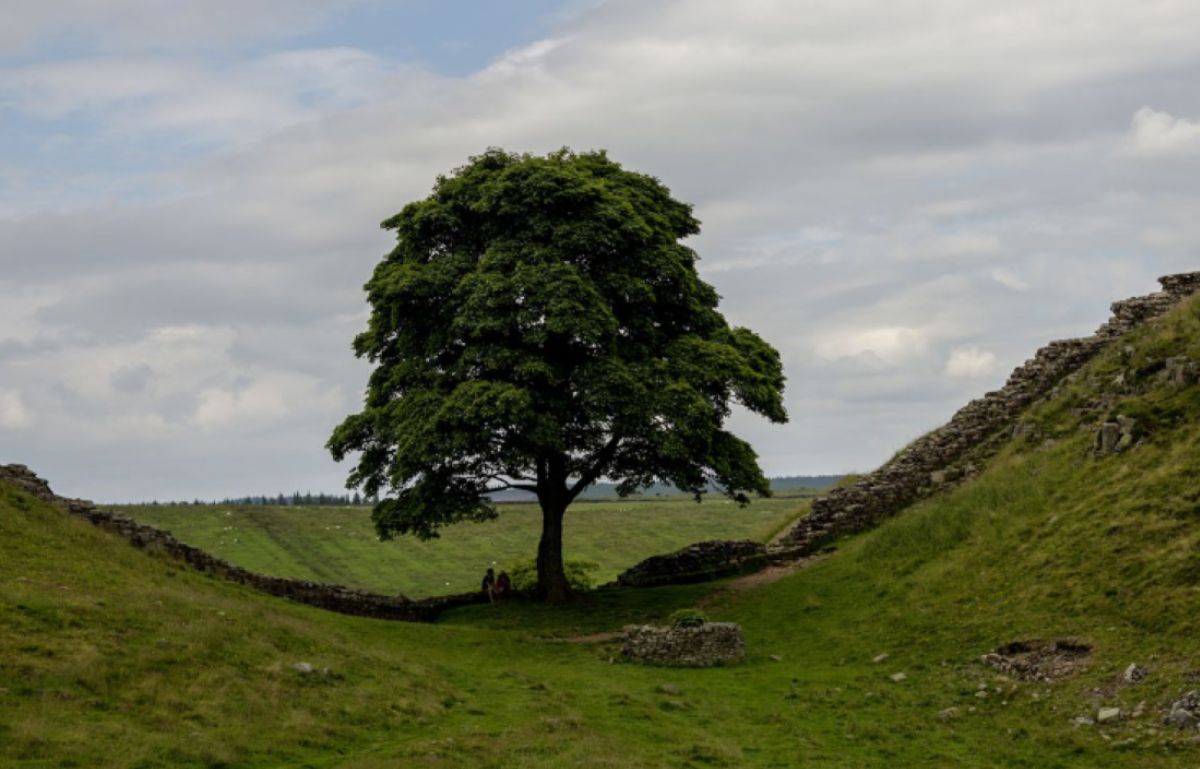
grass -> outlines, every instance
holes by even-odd
[[[27,767],[586,767],[1023,767],[1029,769],[1189,769],[1200,764],[1195,736],[1162,729],[1160,709],[1194,683],[1200,654],[1200,386],[1120,395],[1111,406],[1164,415],[1126,455],[1094,457],[1087,420],[1070,409],[1095,398],[1113,373],[1131,366],[1116,353],[1097,361],[1055,400],[1027,415],[1055,440],[1012,443],[990,462],[979,478],[913,507],[869,533],[841,542],[838,554],[773,584],[748,592],[721,592],[721,584],[598,593],[564,609],[521,603],[466,607],[427,627],[339,616],[263,596],[189,572],[9,490],[0,488],[0,765]],[[672,610],[701,603],[711,618],[742,623],[750,652],[744,665],[710,670],[672,670],[617,663],[614,643],[568,643],[564,638],[667,617]],[[1008,680],[978,662],[978,655],[1014,639],[1086,638],[1095,649],[1085,670],[1056,684]],[[1200,359],[1200,304],[1130,339],[1137,352],[1173,348]],[[1145,700],[1147,714],[1108,726],[1076,726],[1071,720],[1112,704],[1129,711]],[[1150,668],[1149,678],[1135,686],[1121,683],[1120,672],[1132,661]],[[318,667],[312,675],[292,669],[299,660]]]
[[[445,530],[442,537],[425,543],[407,536],[381,543],[375,535],[367,507],[222,506],[218,505],[170,507],[131,506],[122,509],[140,521],[168,529],[183,541],[203,548],[231,562],[262,573],[323,581],[390,594],[399,592],[418,597],[474,590],[488,566],[506,567],[535,555],[540,529],[540,513],[534,504],[503,504],[500,517],[491,522],[458,524]],[[600,565],[595,575],[600,583],[610,581],[622,570],[647,557],[708,539],[768,539],[803,512],[807,497],[789,493],[755,501],[743,508],[723,498],[708,496],[700,504],[684,496],[577,503],[567,513],[564,548],[567,558],[592,561]]]

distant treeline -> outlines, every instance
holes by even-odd
[[[167,507],[211,505],[246,506],[258,505],[265,506],[354,506],[374,504],[374,500],[365,497],[359,493],[347,494],[303,493],[296,492],[289,494],[249,496],[216,500],[166,501],[135,502],[130,505],[161,506]]]
[[[350,506],[373,505],[375,501],[356,492],[352,494],[299,493],[250,496],[217,500],[167,501],[135,502],[130,505],[163,506],[194,506],[215,504],[233,506]],[[790,476],[769,478],[772,490],[780,492],[803,488],[822,489],[835,485],[843,476],[839,475],[823,475],[819,476]],[[598,482],[581,493],[581,499],[597,500],[617,498],[616,484]],[[639,496],[668,496],[682,493],[673,486],[657,484],[639,491]],[[530,493],[518,491],[507,491],[492,495],[496,502],[529,501],[535,498]]]

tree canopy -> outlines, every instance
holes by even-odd
[[[486,494],[513,487],[536,493],[543,512],[543,532],[538,554],[539,590],[550,600],[566,594],[561,547],[563,513],[579,493],[599,478],[613,479],[623,494],[660,480],[699,496],[711,483],[743,502],[747,493],[770,494],[751,445],[722,428],[734,402],[775,422],[786,421],[779,353],[752,331],[731,327],[717,310],[719,296],[696,272],[697,254],[680,241],[700,231],[690,205],[675,200],[656,178],[624,169],[601,151],[534,156],[491,149],[437,181],[430,197],[410,203],[381,226],[396,233],[396,246],[378,265],[365,287],[371,310],[368,328],[354,339],[354,351],[374,364],[362,411],[346,418],[327,443],[335,459],[359,453],[347,485],[379,499],[371,515],[381,537],[409,533],[426,538],[454,521],[491,519],[498,513]]]

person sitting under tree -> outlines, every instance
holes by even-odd
[[[511,579],[506,571],[502,570],[497,577],[494,588],[494,593],[497,599],[503,598],[510,594],[512,587]]]
[[[495,583],[496,582],[494,568],[488,568],[482,581],[481,588],[482,592],[487,598],[489,602],[494,602],[496,598]]]

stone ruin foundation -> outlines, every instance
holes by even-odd
[[[1073,638],[1048,642],[1034,641],[1014,641],[980,657],[981,662],[1005,674],[1021,680],[1051,682],[1067,677],[1083,667],[1091,653],[1091,645]]]
[[[713,622],[695,626],[677,626],[667,627],[630,625],[625,628],[621,651],[623,656],[633,661],[648,664],[676,667],[709,667],[735,664],[744,661],[746,653],[744,637],[739,624],[726,622]]]

